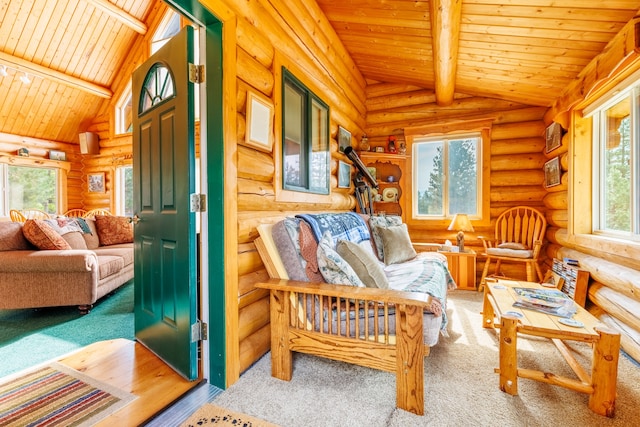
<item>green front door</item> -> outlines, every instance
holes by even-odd
[[[192,336],[192,328],[197,322],[196,245],[195,214],[191,212],[189,198],[195,190],[194,95],[193,84],[189,82],[188,64],[193,62],[193,28],[187,26],[133,73],[133,101],[134,210],[136,222],[134,239],[135,255],[135,337],[186,378],[192,380],[198,377],[197,342]]]

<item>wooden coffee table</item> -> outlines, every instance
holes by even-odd
[[[534,380],[563,387],[590,395],[588,406],[595,413],[613,418],[615,411],[616,385],[620,343],[620,334],[608,328],[583,308],[576,304],[577,312],[572,318],[582,323],[585,327],[573,327],[562,324],[559,317],[530,310],[512,307],[516,297],[513,287],[544,288],[536,283],[487,278],[484,290],[483,315],[483,328],[496,328],[499,332],[499,368],[495,370],[499,375],[499,386],[501,390],[512,395],[516,395],[518,377]],[[569,378],[555,375],[551,373],[517,367],[517,343],[518,333],[551,339],[575,373],[578,379]],[[591,374],[587,372],[573,356],[563,341],[566,340],[578,341],[591,343],[593,351]]]

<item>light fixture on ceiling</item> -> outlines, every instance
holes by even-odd
[[[0,76],[5,77],[7,77],[8,76],[7,67],[4,65],[0,65]]]
[[[21,75],[20,78],[21,82],[26,85],[28,85],[32,82],[31,81],[26,73],[23,73],[22,77]]]

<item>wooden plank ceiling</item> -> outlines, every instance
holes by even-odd
[[[136,36],[148,31],[144,21],[155,0],[0,0],[0,74],[3,66],[7,66],[7,76],[0,75],[0,132],[77,144],[79,131],[84,131],[103,103],[109,101],[113,94],[111,86]],[[27,85],[22,82],[24,71],[32,82]]]
[[[549,106],[565,87],[640,9],[640,0],[316,0],[369,83],[384,82],[407,84],[434,91],[439,104],[446,105],[457,95],[488,97],[537,106]],[[76,143],[78,132],[83,131],[112,94],[116,74],[136,36],[146,31],[145,19],[156,0],[0,0],[0,65],[9,66],[7,77],[0,76],[0,132]],[[26,86],[20,80],[23,70],[28,73],[32,83]]]
[[[439,104],[446,105],[455,93],[508,100],[536,106],[549,106],[562,91],[640,9],[640,1],[622,0],[435,0],[425,1],[403,0],[317,0],[320,6],[364,76],[368,81],[407,83],[435,91]]]

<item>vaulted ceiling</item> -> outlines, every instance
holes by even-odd
[[[435,91],[439,105],[447,105],[456,94],[496,98],[537,106],[550,106],[563,90],[640,9],[640,0],[327,0],[317,1],[367,81],[409,84]],[[0,0],[0,68],[7,65],[7,76],[0,75],[0,132],[77,143],[77,135],[99,111],[101,102],[113,95],[113,84],[136,36],[147,31],[146,19],[157,0]],[[32,82],[27,86],[20,79],[25,71]]]

